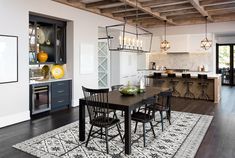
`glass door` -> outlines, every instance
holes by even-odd
[[[223,74],[222,75],[222,84],[225,85],[235,85],[235,50],[235,45],[233,44],[217,44],[217,50],[216,65],[217,73]]]

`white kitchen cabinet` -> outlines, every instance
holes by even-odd
[[[128,81],[132,84],[133,84],[136,82],[137,70],[137,53],[125,52],[112,52],[111,55],[111,85],[115,85],[122,84],[127,85]]]

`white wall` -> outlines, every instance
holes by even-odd
[[[38,13],[71,21],[68,25],[68,49],[67,51],[68,55],[67,68],[70,72],[69,76],[73,78],[73,106],[77,106],[79,98],[82,97],[81,85],[92,87],[98,87],[97,53],[98,33],[98,26],[104,26],[119,23],[119,22],[94,14],[48,0],[0,0],[0,17],[1,21],[0,30],[0,34],[13,35],[19,36],[19,62],[18,66],[19,70],[19,82],[7,84],[0,84],[0,93],[1,97],[0,112],[0,127],[23,121],[29,119],[29,83],[28,38],[28,30],[29,12]],[[95,47],[95,65],[93,74],[80,75],[79,70],[79,52],[81,43],[93,44]]]
[[[216,37],[216,43],[220,44],[224,44],[231,43],[229,44],[234,43],[235,43],[235,36],[219,36],[221,37]]]

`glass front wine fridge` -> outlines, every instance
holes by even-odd
[[[51,109],[51,99],[50,95],[51,91],[50,83],[41,83],[39,84],[35,84],[31,85],[31,106],[30,110],[31,112],[31,116],[37,114],[48,111],[52,110]]]

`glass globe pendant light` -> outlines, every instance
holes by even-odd
[[[161,42],[160,47],[162,50],[167,51],[169,48],[170,50],[170,41],[169,43],[166,39],[166,20],[164,21],[165,23],[165,36],[163,41]]]
[[[204,50],[208,50],[212,45],[212,40],[209,40],[207,37],[207,16],[205,16],[205,37],[201,42],[201,48],[206,49]]]

